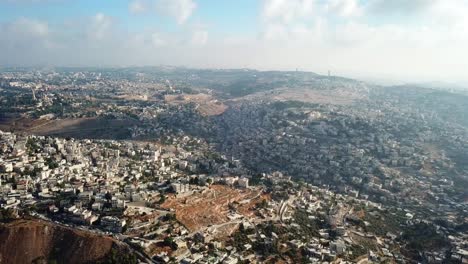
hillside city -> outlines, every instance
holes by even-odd
[[[468,108],[468,95],[463,92],[408,86],[385,87],[335,76],[324,76],[302,71],[276,72],[246,70],[202,70],[167,67],[101,69],[73,68],[39,70],[35,69],[5,68],[0,71],[0,223],[0,232],[16,221],[37,221],[110,238],[129,249],[124,263],[468,263]]]

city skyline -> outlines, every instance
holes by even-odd
[[[468,80],[464,73],[468,63],[468,55],[464,47],[468,45],[468,20],[463,15],[468,9],[467,2],[454,0],[436,1],[333,0],[329,1],[307,0],[220,1],[204,0],[166,0],[98,1],[36,0],[2,0],[0,4],[0,60],[3,66],[131,66],[169,65],[209,68],[253,68],[263,70],[293,70],[297,68],[324,74],[329,70],[334,74],[366,79],[411,82],[430,82],[435,81],[465,84]]]

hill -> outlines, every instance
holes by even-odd
[[[17,263],[65,263],[70,264],[93,263],[114,263],[112,259],[118,259],[115,254],[129,254],[129,249],[125,246],[108,237],[99,236],[92,233],[64,227],[47,222],[36,220],[26,220],[22,219],[0,224],[0,260],[0,264]]]

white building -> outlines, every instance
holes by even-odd
[[[247,178],[240,178],[238,181],[238,185],[243,188],[248,188],[249,186],[249,179]]]
[[[181,193],[184,193],[190,191],[190,187],[189,184],[177,183],[172,183],[171,186],[175,193],[176,192],[177,194]]]

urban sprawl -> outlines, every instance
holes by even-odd
[[[250,70],[198,70],[162,67],[156,68],[84,69],[35,70],[31,69],[3,69],[0,74],[0,201],[2,216],[15,219],[27,217],[112,238],[128,246],[139,262],[147,263],[468,263],[468,144],[467,95],[458,92],[411,87],[380,87],[344,78],[301,72],[261,72]]]

